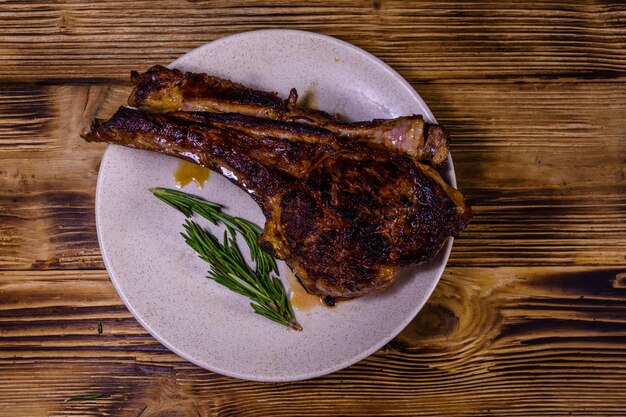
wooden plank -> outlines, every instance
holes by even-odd
[[[464,83],[483,80],[625,80],[626,68],[625,27],[626,5],[621,1],[561,1],[533,0],[492,2],[376,0],[311,1],[304,3],[266,1],[261,4],[242,1],[144,1],[135,2],[117,1],[87,3],[75,1],[58,2],[42,1],[35,5],[18,1],[4,2],[0,12],[0,54],[3,64],[0,70],[0,82],[59,82],[108,83],[112,80],[126,80],[130,69],[144,69],[156,63],[166,64],[193,48],[224,36],[250,30],[273,28],[288,28],[314,31],[338,37],[370,51],[394,67],[412,82],[458,81]]]
[[[105,146],[87,144],[78,136],[91,114],[91,106],[97,105],[97,97],[106,97],[108,89],[70,86],[49,88],[17,86],[2,86],[0,92],[0,189],[0,267],[17,268],[55,268],[61,265],[65,268],[102,268],[95,231],[94,194],[100,159]]]
[[[622,122],[626,116],[626,91],[608,83],[524,84],[506,85],[495,83],[464,86],[440,84],[415,85],[441,122],[449,128],[453,136],[453,153],[460,188],[474,205],[475,218],[469,228],[456,242],[450,262],[454,266],[482,266],[525,265],[530,261],[536,265],[624,265],[626,250],[626,126]],[[95,231],[94,198],[96,180],[103,145],[83,143],[78,134],[93,115],[108,115],[124,102],[128,87],[32,86],[9,86],[0,88],[0,263],[0,269],[61,269],[102,268]]]
[[[616,0],[551,2],[544,0],[489,2],[386,0],[313,0],[304,4],[275,0],[256,4],[240,1],[45,2],[34,3],[7,1],[0,6],[0,281],[0,415],[167,416],[173,415],[226,416],[414,416],[505,416],[626,415],[623,387],[626,379],[626,106],[626,3]],[[193,48],[226,35],[263,28],[295,28],[330,34],[358,45],[382,58],[411,82],[454,136],[453,154],[461,189],[474,204],[475,217],[469,229],[457,240],[444,277],[426,307],[398,337],[374,355],[345,370],[310,381],[270,384],[241,381],[208,372],[182,360],[151,337],[132,317],[116,293],[103,268],[95,232],[94,191],[103,145],[82,143],[77,134],[93,115],[105,116],[125,100],[128,71],[170,61]],[[102,393],[102,398],[66,403],[68,397]]]
[[[460,188],[474,205],[475,217],[469,229],[456,241],[450,264],[457,266],[542,265],[565,264],[623,264],[626,260],[626,128],[622,121],[626,116],[626,90],[611,85],[573,84],[533,85],[447,86],[443,88],[421,85],[415,86],[440,122],[449,128],[453,137],[452,152]]]
[[[626,406],[621,395],[626,374],[626,268],[550,267],[457,268],[449,268],[424,310],[397,338],[373,356],[345,370],[310,381],[268,384],[242,381],[213,374],[180,360],[152,339],[126,312],[103,271],[0,271],[0,357],[0,409],[11,407],[13,415],[171,415],[231,416],[239,415],[266,416],[322,415],[371,416],[426,415],[496,415],[501,416],[620,415],[626,412]],[[91,401],[63,403],[69,396],[101,393],[105,396]],[[105,323],[103,334],[97,334],[97,322]]]

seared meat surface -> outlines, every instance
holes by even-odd
[[[466,227],[471,217],[471,210],[459,193],[444,182],[435,169],[399,152],[364,141],[353,141],[326,129],[308,124],[285,123],[280,117],[253,118],[248,111],[245,115],[177,111],[168,114],[150,113],[122,107],[109,121],[96,121],[83,136],[88,141],[112,143],[166,154],[189,160],[223,174],[231,181],[248,192],[259,205],[267,219],[261,239],[262,246],[289,265],[309,293],[338,298],[351,298],[384,290],[394,282],[394,272],[401,267],[431,260],[449,236],[455,236]],[[229,85],[225,89],[245,108],[263,103],[269,115],[276,108],[283,110],[284,103],[271,94],[254,93],[252,104],[236,94],[238,90]],[[143,96],[135,92],[130,101],[134,104],[158,110],[189,110],[181,99],[160,107],[147,106],[146,97],[153,96],[145,84]],[[176,78],[180,73],[172,71],[167,73]],[[169,103],[162,96],[160,103]]]
[[[325,112],[296,106],[298,96],[296,90],[292,88],[288,100],[283,100],[276,94],[252,89],[237,83],[204,74],[185,73],[160,66],[155,66],[143,74],[133,72],[131,78],[134,88],[129,98],[129,105],[143,109],[160,112],[181,111],[195,111],[231,113],[286,122],[290,122],[322,128],[338,137],[383,146],[393,151],[406,154],[423,162],[438,166],[445,162],[448,155],[449,143],[449,135],[443,127],[425,122],[422,116],[416,115],[387,120],[377,120],[353,123],[343,122]]]

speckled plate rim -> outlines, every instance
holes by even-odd
[[[257,377],[213,366],[208,366],[177,347],[175,342],[171,342],[162,337],[142,316],[128,299],[121,287],[110,263],[103,237],[100,220],[100,200],[104,177],[99,173],[96,188],[95,207],[96,227],[99,245],[105,266],[114,287],[125,305],[141,326],[163,345],[178,356],[202,368],[227,376],[245,380],[264,382],[287,382],[305,380],[327,375],[350,366],[370,356],[396,337],[417,315],[428,301],[439,282],[447,264],[453,244],[454,238],[449,238],[438,254],[440,261],[436,271],[437,278],[433,280],[421,299],[416,304],[411,314],[407,314],[407,318],[389,332],[387,337],[382,338],[370,347],[359,354],[348,357],[340,363],[312,372],[304,373],[294,376]],[[168,67],[175,67],[177,63],[187,55],[201,51],[206,48],[219,46],[221,43],[239,38],[253,38],[259,34],[288,34],[292,36],[307,37],[311,39],[318,39],[350,50],[359,55],[367,61],[385,71],[401,85],[425,111],[424,117],[436,123],[436,119],[422,98],[404,78],[392,68],[377,57],[362,49],[345,41],[329,36],[312,32],[288,29],[266,29],[244,32],[217,39],[192,50],[172,62]],[[443,168],[447,180],[453,187],[457,187],[456,177],[451,154]],[[102,161],[106,160],[111,154],[112,145],[109,145],[103,154]],[[104,170],[101,164],[100,171]]]

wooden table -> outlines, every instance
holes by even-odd
[[[151,2],[2,2],[0,14],[0,416],[70,415],[161,416],[333,416],[464,415],[483,416],[626,415],[626,348],[626,3],[619,1],[540,1],[480,2],[353,1],[263,2],[221,1]],[[368,359],[332,375],[296,383],[253,383],[213,374],[184,361],[154,340],[132,317],[112,287],[99,252],[94,219],[94,193],[103,146],[83,143],[78,134],[87,120],[100,110],[120,104],[127,89],[129,71],[169,62],[193,48],[223,36],[249,30],[276,27],[310,30],[338,37],[376,54],[410,81],[453,136],[453,152],[460,188],[474,204],[475,220],[456,242],[443,279],[425,309],[397,338]],[[64,402],[69,396],[102,394],[91,400]]]

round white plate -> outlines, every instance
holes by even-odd
[[[403,272],[400,281],[387,292],[338,304],[334,309],[321,306],[295,313],[304,330],[293,331],[254,314],[247,300],[206,278],[208,266],[186,245],[180,235],[183,216],[154,197],[148,190],[153,187],[174,187],[173,173],[178,165],[178,159],[116,146],[109,146],[103,157],[98,180],[96,202],[97,231],[104,260],[112,281],[129,310],[154,337],[180,356],[206,369],[238,378],[262,381],[287,381],[311,378],[344,368],[370,355],[398,334],[425,304],[443,272],[452,245],[451,238],[433,262]],[[421,98],[401,76],[377,58],[346,42],[314,33],[288,30],[265,30],[244,33],[220,39],[189,52],[169,65],[180,70],[210,73],[285,96],[295,86],[301,95],[312,93],[318,108],[333,113],[339,112],[352,121],[422,113],[428,121],[435,119]],[[246,218],[262,226],[264,218],[259,208],[248,195],[214,172],[202,190],[194,183],[183,190],[224,205],[228,213]],[[455,186],[453,165],[449,162],[442,174]],[[286,266],[280,262],[281,277],[285,278]]]

